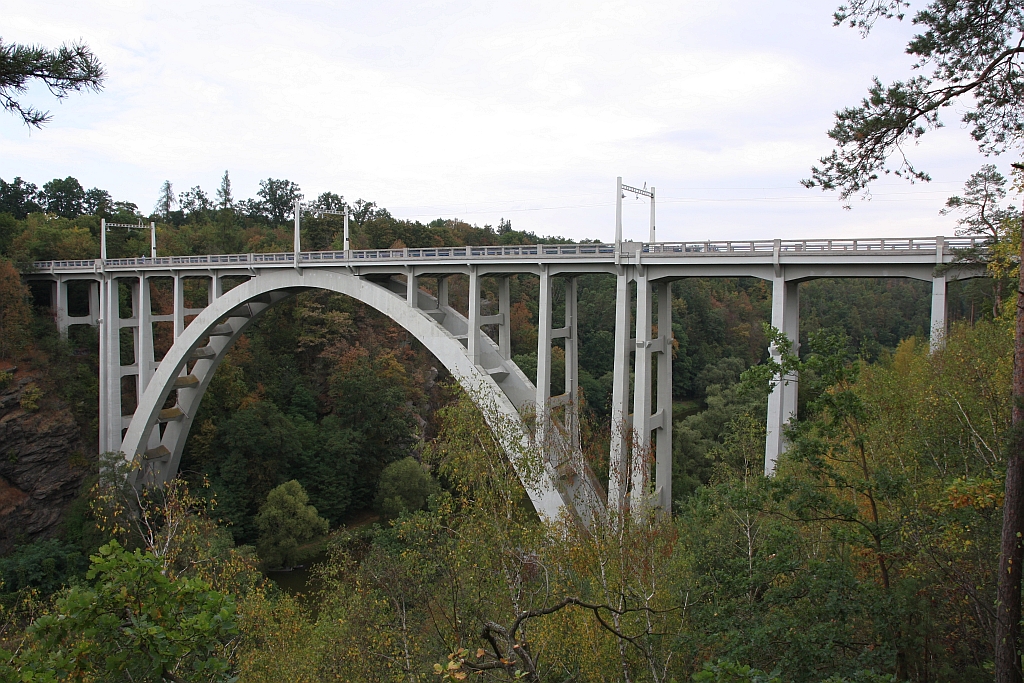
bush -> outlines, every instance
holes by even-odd
[[[167,577],[161,559],[138,550],[129,553],[112,540],[95,554],[86,576],[88,583],[70,588],[55,601],[52,611],[36,619],[27,629],[27,637],[17,655],[4,652],[0,666],[0,680],[37,681],[75,680],[114,681],[206,681],[224,683],[236,680],[231,670],[229,645],[237,634],[235,598],[217,592],[201,579]]]
[[[24,389],[19,400],[20,407],[28,412],[33,412],[39,409],[38,401],[43,397],[43,391],[34,383],[29,383]]]
[[[403,513],[417,511],[425,508],[430,495],[438,492],[439,488],[436,482],[421,464],[411,456],[388,465],[382,472],[374,505],[384,519],[395,519]]]
[[[4,592],[15,592],[24,588],[34,588],[46,594],[52,593],[66,585],[73,579],[83,575],[88,565],[87,559],[78,547],[58,539],[48,539],[36,541],[18,548],[10,555],[0,559],[0,579]]]

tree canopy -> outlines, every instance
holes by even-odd
[[[913,181],[930,179],[928,173],[914,164],[906,148],[929,130],[943,126],[939,113],[955,105],[963,123],[984,154],[998,154],[1020,145],[1024,126],[1024,7],[1015,0],[980,2],[976,0],[932,0],[913,15],[912,22],[920,31],[907,44],[906,53],[914,57],[914,76],[885,85],[876,77],[859,105],[842,109],[835,114],[835,124],[828,134],[838,146],[812,168],[811,178],[803,181],[804,186],[838,191],[843,202],[863,191],[882,174],[892,173]],[[903,19],[911,4],[903,0],[854,0],[838,9],[834,16],[836,25],[847,24],[867,36],[879,19]]]

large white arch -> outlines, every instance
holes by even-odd
[[[142,395],[122,443],[122,451],[128,460],[139,459],[142,465],[133,476],[143,478],[139,483],[154,484],[166,482],[176,475],[183,448],[197,409],[218,365],[239,335],[264,309],[299,290],[321,289],[344,294],[370,306],[392,319],[419,340],[455,377],[480,408],[491,428],[501,435],[501,442],[540,517],[555,520],[566,508],[555,483],[555,474],[547,463],[542,463],[518,410],[487,371],[472,363],[462,343],[430,316],[382,286],[339,269],[268,269],[213,301],[185,329],[162,360]],[[173,390],[178,390],[175,407],[163,408]],[[182,373],[192,359],[196,361],[190,374]],[[165,423],[162,436],[159,423]]]

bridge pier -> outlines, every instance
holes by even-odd
[[[945,252],[945,239],[940,236],[936,238],[936,250],[935,261],[936,269],[932,274],[932,287],[930,333],[930,350],[934,352],[942,347],[947,330],[947,314],[948,310],[947,295],[947,273],[943,267]]]
[[[774,473],[778,458],[786,449],[783,433],[783,429],[797,413],[798,389],[798,374],[792,373],[777,379],[768,400],[764,474],[769,475]],[[799,351],[799,312],[798,281],[793,280],[787,281],[783,270],[773,280],[772,303],[772,326],[784,333],[791,343],[791,351],[796,355]],[[772,345],[769,350],[773,360],[777,362],[781,359],[781,350]]]
[[[671,510],[672,440],[672,394],[671,358],[672,346],[671,310],[671,287],[668,281],[652,282],[639,266],[636,278],[637,290],[633,414],[633,439],[630,496],[630,507],[638,513],[650,503],[666,512]],[[650,489],[652,464],[655,487],[652,495]],[[655,304],[657,308],[657,334],[654,321]]]
[[[122,429],[122,406],[121,385],[122,367],[120,355],[120,331],[121,327],[119,285],[117,277],[104,276],[100,284],[102,291],[102,313],[99,321],[100,391],[100,418],[99,422],[100,452],[116,452],[120,450]]]
[[[616,281],[616,302],[614,330],[613,383],[611,407],[611,425],[608,494],[608,507],[621,511],[626,510],[629,479],[627,449],[631,427],[629,423],[629,366],[631,335],[631,280],[628,266],[617,266]]]
[[[948,311],[947,292],[947,281],[944,273],[932,278],[931,316],[930,333],[930,349],[933,353],[942,347],[947,330],[947,315]]]

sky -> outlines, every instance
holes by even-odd
[[[109,71],[102,93],[75,94],[60,103],[36,86],[22,100],[52,112],[54,122],[36,131],[0,110],[0,178],[22,177],[38,185],[68,174],[150,211],[165,179],[179,192],[201,185],[211,196],[227,169],[237,199],[255,196],[261,178],[286,178],[299,184],[308,199],[326,191],[376,202],[400,218],[427,221],[440,217],[494,225],[503,217],[518,229],[579,239],[613,239],[616,176],[631,185],[656,187],[658,240],[783,239],[953,235],[956,218],[938,214],[944,203],[982,163],[994,162],[1007,172],[1011,159],[981,157],[953,111],[946,110],[943,128],[927,134],[909,156],[934,182],[914,185],[890,176],[875,183],[871,198],[845,211],[835,195],[799,186],[815,161],[833,148],[826,134],[836,110],[859,102],[874,75],[886,81],[908,76],[912,60],[903,50],[914,29],[908,22],[881,24],[866,40],[855,30],[831,25],[835,4],[818,0],[590,2],[379,1],[374,2],[182,0],[166,3],[119,0],[0,0],[0,39],[52,47],[79,38],[90,46]],[[625,238],[647,239],[649,209],[645,200],[628,197],[624,205]]]

